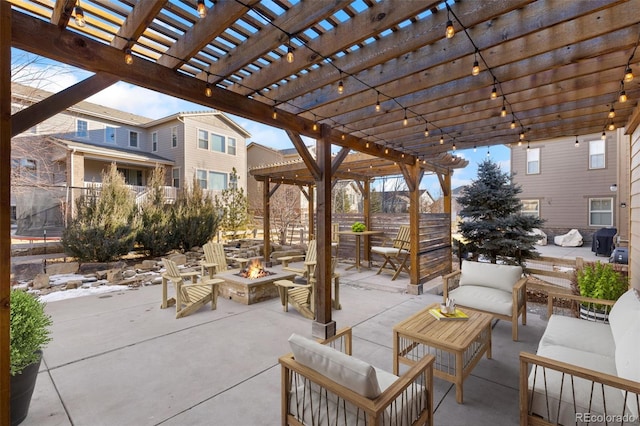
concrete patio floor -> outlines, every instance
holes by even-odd
[[[215,312],[207,306],[186,318],[175,320],[173,309],[160,310],[161,286],[151,286],[119,292],[52,302],[46,308],[53,318],[52,341],[46,349],[28,418],[21,424],[25,426],[60,425],[119,425],[280,425],[280,369],[277,357],[290,352],[287,339],[293,332],[311,337],[311,322],[292,309],[283,313],[279,300],[275,299],[248,306],[220,297]],[[510,323],[495,320],[493,328],[493,359],[482,359],[464,383],[464,404],[456,404],[454,386],[439,379],[434,380],[435,425],[514,425],[518,423],[518,354],[522,351],[534,352],[547,323],[533,306],[529,309],[528,324],[520,329],[520,341],[512,342]],[[358,272],[344,270],[348,265],[340,264],[342,310],[332,312],[338,327],[353,326],[355,356],[392,372],[392,327],[430,303],[440,301],[440,296],[427,290],[420,296],[406,294],[407,274],[392,282],[389,275],[375,275],[375,270]],[[584,247],[575,254],[593,260]]]

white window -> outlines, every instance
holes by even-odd
[[[600,169],[605,168],[605,142],[606,141],[602,140],[589,141],[589,169]]]
[[[153,132],[151,136],[152,136],[152,152],[157,152],[158,148],[158,134],[157,132]]]
[[[207,171],[205,170],[196,170],[196,179],[199,186],[203,189],[207,189]]]
[[[522,208],[521,213],[525,216],[540,217],[540,205],[539,200],[536,199],[532,200],[522,200]]]
[[[608,227],[613,226],[613,198],[593,198],[589,200],[589,226]]]
[[[227,173],[209,172],[209,184],[208,189],[217,190],[223,190],[227,188]]]
[[[132,147],[138,147],[138,132],[133,131],[129,131],[129,146]]]
[[[105,142],[108,143],[115,143],[116,141],[116,128],[108,126],[106,126],[105,129]]]
[[[527,148],[527,174],[540,174],[540,148]]]
[[[198,130],[198,148],[208,150],[209,143],[208,136],[209,138],[209,133],[205,130]]]
[[[178,168],[173,168],[172,171],[172,183],[173,187],[178,188],[180,187],[180,169]]]
[[[238,188],[238,178],[237,174],[229,174],[229,188]]]
[[[171,141],[172,147],[177,147],[178,143],[178,127],[176,126],[172,127],[171,128]]]
[[[211,150],[213,151],[225,153],[225,137],[220,135],[212,134],[211,135]]]
[[[85,120],[77,120],[76,135],[76,137],[79,137],[84,138],[88,137],[88,122]]]
[[[234,138],[229,137],[227,140],[228,140],[227,153],[231,155],[236,155],[236,139]]]

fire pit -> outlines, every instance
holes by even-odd
[[[283,279],[293,279],[296,274],[288,271],[272,270],[266,270],[263,265],[260,259],[253,259],[247,267],[239,271],[229,271],[224,273],[216,274],[216,278],[222,278],[225,282],[219,285],[220,293],[221,296],[247,305],[278,297],[278,290],[272,282]]]

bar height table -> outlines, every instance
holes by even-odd
[[[367,238],[373,235],[379,235],[383,234],[383,231],[365,231],[357,232],[349,230],[338,231],[338,235],[349,235],[355,237],[355,245],[356,249],[355,258],[355,264],[347,268],[347,270],[355,268],[360,272],[362,266],[360,259],[360,240],[363,235]],[[370,254],[368,254],[367,258],[370,264]],[[367,268],[371,268],[368,265]]]

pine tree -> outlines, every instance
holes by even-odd
[[[501,171],[498,165],[487,160],[479,165],[477,179],[463,189],[458,201],[462,207],[460,214],[462,221],[459,229],[464,237],[469,243],[471,251],[489,258],[492,263],[496,263],[498,259],[507,263],[522,265],[525,259],[538,257],[538,253],[533,246],[539,237],[530,234],[533,229],[541,226],[543,222],[539,217],[526,216],[521,213],[521,202],[516,196],[523,191],[519,186],[512,184],[508,174]]]
[[[233,238],[235,238],[235,231],[244,230],[249,222],[248,205],[246,196],[243,188],[237,186],[239,178],[234,167],[229,179],[232,183],[229,187],[222,190],[220,197],[216,196],[215,201],[216,210],[221,211],[221,227],[226,231],[230,231],[234,232]]]
[[[207,242],[216,234],[220,220],[220,217],[215,208],[210,195],[205,193],[198,183],[194,175],[191,186],[183,190],[176,201],[176,205],[172,211],[172,216],[171,221],[175,234],[176,248],[181,248],[184,250],[189,250],[196,246],[202,246]]]
[[[174,231],[171,221],[171,210],[167,206],[163,189],[165,181],[165,172],[164,168],[156,165],[152,173],[147,185],[146,197],[142,204],[140,213],[141,225],[137,240],[147,253],[151,256],[159,256],[165,254],[176,246]]]
[[[64,231],[61,239],[65,252],[81,261],[93,261],[104,262],[114,260],[130,252],[133,248],[137,231],[136,208],[134,196],[126,184],[124,178],[117,170],[116,163],[112,163],[109,169],[102,174],[102,186],[98,195],[79,197],[76,216]]]

